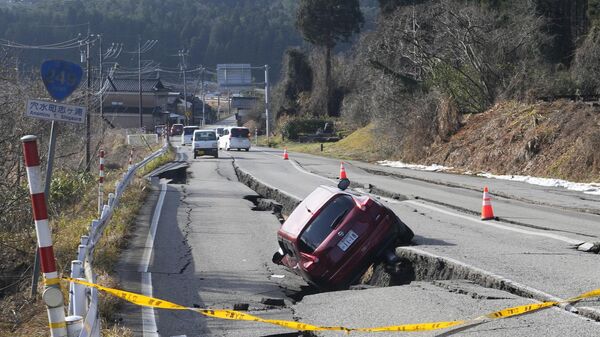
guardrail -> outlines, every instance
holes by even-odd
[[[81,241],[78,248],[77,259],[71,262],[71,278],[85,280],[92,283],[96,283],[96,276],[92,268],[94,251],[119,202],[122,195],[134,176],[137,170],[143,167],[152,160],[165,153],[169,145],[166,141],[161,149],[153,153],[138,163],[131,165],[121,180],[117,181],[114,193],[109,193],[107,204],[103,205],[100,217],[91,222],[88,235],[81,236]],[[68,337],[99,337],[101,328],[98,309],[98,290],[94,288],[89,288],[71,282],[69,286],[69,299],[67,323]]]

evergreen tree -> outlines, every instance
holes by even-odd
[[[298,9],[296,19],[296,26],[303,36],[305,40],[312,44],[323,48],[325,60],[325,84],[327,92],[326,99],[326,110],[329,115],[334,113],[331,109],[331,89],[332,85],[331,80],[331,51],[338,42],[348,42],[352,35],[359,33],[364,20],[358,0],[301,0]]]

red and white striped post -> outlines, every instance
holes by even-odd
[[[53,250],[51,233],[49,226],[46,199],[44,191],[44,187],[41,177],[40,163],[37,145],[37,136],[29,135],[21,138],[23,144],[24,158],[27,172],[37,237],[41,268],[45,281],[45,289],[42,296],[47,308],[50,329],[52,337],[66,337],[67,333],[64,308],[64,302],[63,295],[60,289],[60,280],[57,272]]]
[[[105,178],[104,169],[104,157],[105,153],[104,150],[100,150],[99,155],[99,165],[98,198],[98,216],[100,217],[102,214],[104,199],[104,176]]]
[[[129,162],[129,168],[131,168],[133,163],[133,147],[130,151]]]

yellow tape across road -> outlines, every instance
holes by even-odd
[[[437,322],[388,326],[365,328],[350,328],[339,326],[319,326],[293,321],[265,319],[238,311],[219,309],[207,309],[191,308],[174,303],[159,299],[121,290],[106,287],[80,280],[65,277],[64,280],[95,288],[106,293],[119,297],[136,305],[171,310],[187,310],[196,312],[208,317],[231,320],[251,321],[275,325],[299,331],[342,331],[348,333],[355,331],[358,332],[382,332],[386,331],[413,332],[444,329],[470,323],[486,320],[494,320],[517,316],[547,308],[560,304],[567,303],[573,303],[587,298],[600,297],[600,288],[560,302],[545,302],[518,306],[504,309],[484,315],[474,319],[442,322]]]

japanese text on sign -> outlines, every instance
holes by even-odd
[[[75,123],[84,123],[86,117],[87,111],[85,107],[76,106],[53,102],[37,100],[28,100],[25,112],[25,116],[35,118],[60,121]]]

